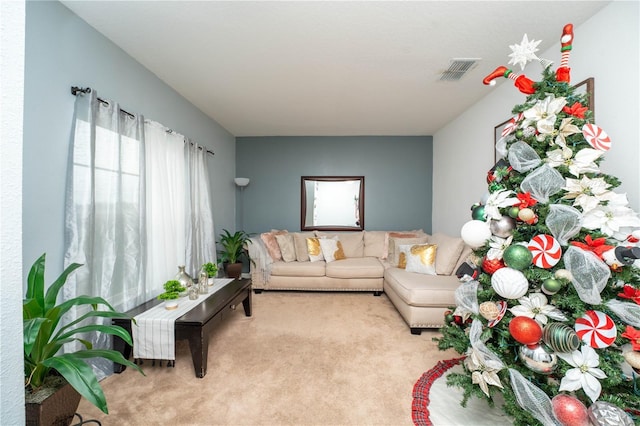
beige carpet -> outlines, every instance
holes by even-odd
[[[86,419],[97,419],[106,425],[411,425],[412,388],[417,380],[440,360],[459,356],[454,352],[440,352],[431,338],[438,335],[437,330],[424,332],[419,336],[411,335],[409,329],[386,296],[375,297],[370,293],[266,292],[253,296],[253,317],[245,317],[242,309],[238,309],[211,334],[207,374],[202,380],[195,377],[187,342],[178,341],[176,368],[143,366],[147,377],[130,370],[110,376],[101,382],[107,398],[110,414],[106,416],[83,399],[77,411]]]

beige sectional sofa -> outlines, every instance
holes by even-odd
[[[329,232],[291,232],[274,230],[251,239],[252,243],[247,246],[252,261],[251,274],[253,289],[257,293],[267,290],[338,291],[364,291],[379,295],[384,291],[414,334],[419,334],[423,328],[440,328],[443,324],[445,310],[455,305],[454,292],[461,283],[455,273],[458,267],[468,259],[472,250],[460,239],[441,234],[428,235],[420,230],[398,232],[394,231]],[[435,263],[429,273],[418,273],[402,267],[407,250],[414,246],[424,247],[430,245],[435,246]],[[343,253],[337,252],[339,260],[333,260],[335,254],[331,252],[322,260],[310,253],[309,238],[338,240]]]

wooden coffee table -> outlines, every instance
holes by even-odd
[[[175,321],[175,340],[188,340],[196,377],[201,378],[206,375],[209,334],[214,327],[222,322],[225,317],[235,310],[241,302],[246,316],[252,316],[252,295],[250,279],[237,279],[222,288]],[[163,302],[153,299],[127,312],[126,315],[132,318]],[[131,356],[132,347],[118,337],[113,338],[113,348],[122,353],[126,360]],[[131,321],[126,319],[112,319],[113,323],[124,328],[131,334]],[[120,364],[114,364],[114,372],[121,373],[126,367]]]

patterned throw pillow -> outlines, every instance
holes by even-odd
[[[421,244],[419,245],[412,245],[406,253],[406,271],[424,274],[436,275],[436,261],[437,246],[432,244]]]
[[[333,238],[320,238],[319,241],[321,247],[322,253],[326,262],[331,262],[337,260],[345,259],[346,257],[344,253],[343,247],[337,236]]]
[[[282,260],[282,255],[277,241],[275,237],[277,235],[283,235],[289,232],[286,230],[271,230],[273,231],[260,234],[260,238],[264,243],[271,258],[275,261]]]
[[[420,229],[420,230],[409,231],[405,232],[387,232],[385,236],[384,247],[383,249],[384,255],[383,259],[386,259],[393,264],[397,264],[397,255],[395,252],[395,247],[398,240],[409,238],[419,238],[428,237],[424,231]],[[411,241],[405,242],[400,240],[400,244],[412,244],[417,242]],[[425,241],[420,241],[423,243],[427,243],[426,239]]]
[[[321,261],[324,260],[323,254],[321,248],[319,238],[314,237],[312,238],[306,238],[307,245],[307,249],[309,256],[311,262]]]
[[[275,237],[279,246],[282,256],[282,260],[286,262],[291,262],[296,260],[296,256],[294,242],[294,238],[292,234],[286,233],[288,234],[276,235]]]
[[[391,238],[389,248],[390,246],[389,253],[388,262],[394,266],[397,266],[399,263],[400,252],[399,247],[401,245],[407,245],[424,244],[428,243],[428,237],[429,236],[425,235],[420,237],[414,238]],[[390,248],[393,247],[393,250]]]

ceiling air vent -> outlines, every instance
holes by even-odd
[[[449,68],[442,73],[440,79],[442,81],[455,81],[459,80],[469,71],[475,67],[480,60],[480,58],[458,58],[450,60]]]

